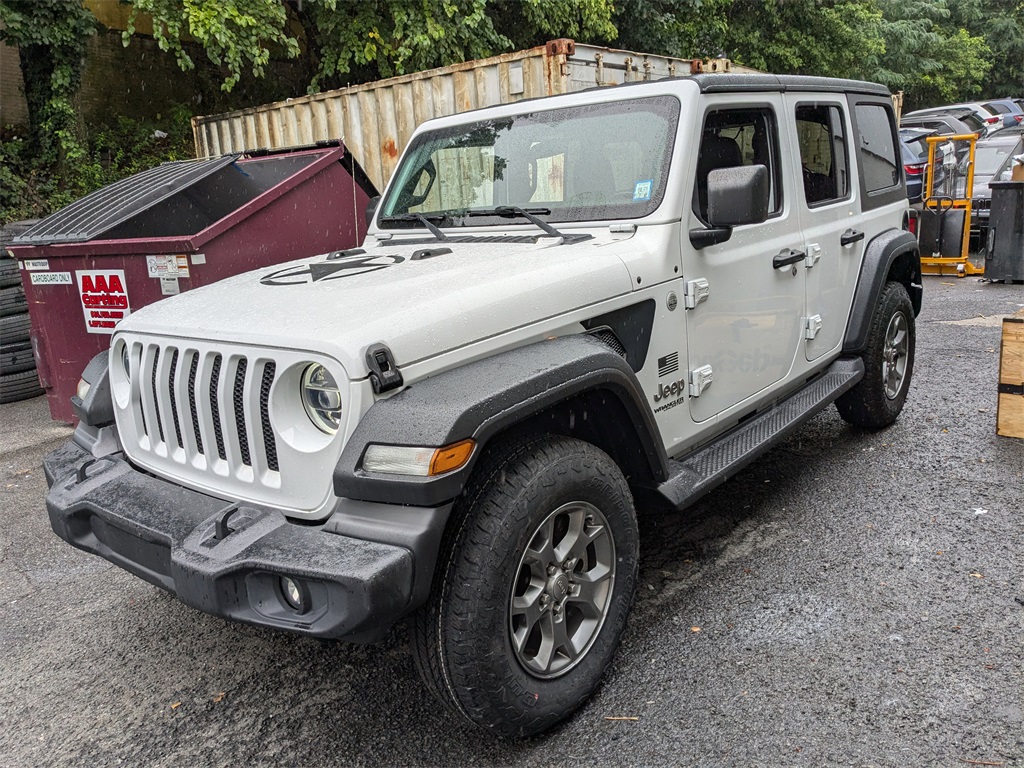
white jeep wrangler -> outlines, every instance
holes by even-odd
[[[634,594],[639,553],[634,495],[654,493],[681,510],[834,401],[845,420],[871,430],[894,422],[909,390],[922,289],[917,241],[906,231],[907,205],[891,97],[877,84],[819,78],[715,74],[639,84],[522,102],[431,121],[417,131],[377,206],[364,246],[231,278],[137,311],[119,325],[109,352],[89,363],[74,404],[81,421],[72,440],[46,458],[49,518],[58,536],[172,592],[196,608],[221,617],[323,637],[372,642],[399,620],[411,616],[413,654],[427,686],[455,712],[498,733],[523,736],[542,731],[574,711],[597,686],[622,636]]]

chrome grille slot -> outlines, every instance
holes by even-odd
[[[248,365],[245,357],[238,360],[235,374],[232,398],[238,443],[242,463],[247,466],[252,466],[252,462],[248,444],[248,434],[244,404],[245,376]]]
[[[178,410],[175,400],[176,391],[175,378],[179,356],[179,351],[175,348],[172,353],[170,367],[167,380],[168,384],[168,390],[170,394],[170,404],[176,441],[179,448],[184,448]]]
[[[222,356],[218,353],[214,358],[209,387],[209,400],[217,448],[219,457],[223,460],[227,459],[221,423],[221,416],[218,398],[220,386],[220,375],[222,364]]]
[[[201,432],[196,399],[196,378],[200,356],[198,352],[192,352],[188,381],[188,395],[193,431],[196,442],[197,451],[199,455],[204,455],[204,445]]]
[[[276,373],[276,364],[272,362],[267,362],[264,368],[260,390],[260,415],[263,444],[267,459],[268,468],[273,471],[278,471],[279,467],[276,446],[276,442],[269,416],[269,395]]]
[[[155,419],[159,435],[160,442],[165,442],[164,436],[162,420],[160,415],[159,398],[157,386],[157,371],[159,363],[160,353],[159,348],[155,348],[153,356],[151,378],[151,383],[153,398],[153,407],[155,415]]]

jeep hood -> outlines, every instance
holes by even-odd
[[[630,273],[615,252],[615,245],[592,240],[556,246],[503,241],[482,243],[425,242],[421,239],[413,243],[398,241],[368,245],[366,253],[342,256],[322,255],[249,272],[177,295],[132,313],[117,329],[141,333],[321,352],[338,360],[353,379],[367,375],[364,353],[369,344],[386,342],[401,366],[516,328],[631,291]]]

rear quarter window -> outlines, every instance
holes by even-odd
[[[899,183],[899,177],[895,145],[887,112],[883,106],[858,104],[856,110],[858,121],[858,142],[864,185],[869,193],[885,189]]]
[[[852,112],[854,119],[855,140],[859,169],[859,183],[863,195],[862,208],[867,210],[898,202],[905,202],[905,190],[903,180],[902,166],[895,126],[895,116],[890,101],[861,96],[853,106]]]

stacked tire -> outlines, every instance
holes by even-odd
[[[30,337],[30,322],[26,298],[23,290],[17,261],[5,252],[0,258],[0,404],[13,402],[44,394],[37,375]]]

